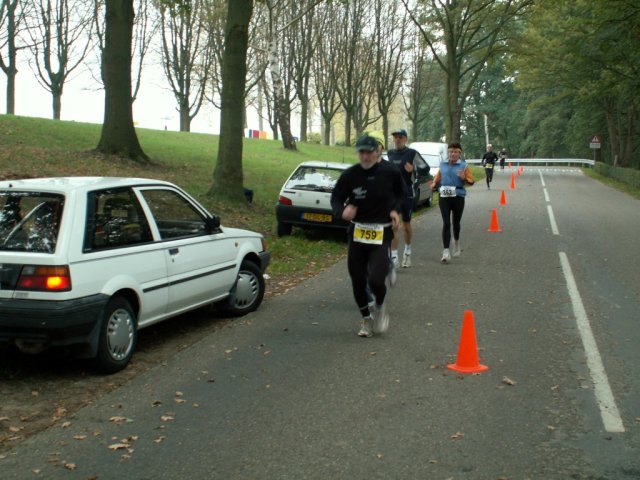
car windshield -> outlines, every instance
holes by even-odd
[[[55,249],[64,202],[64,197],[61,195],[10,191],[12,192],[0,192],[0,250],[4,250],[46,253],[53,253]]]
[[[285,189],[294,189],[314,191],[325,192],[332,192],[335,184],[344,170],[325,167],[300,166],[293,174],[285,185]]]

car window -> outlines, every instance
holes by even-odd
[[[54,253],[64,206],[64,199],[63,195],[13,191],[9,192],[0,192],[0,250],[8,250],[43,253]]]
[[[304,166],[298,168],[286,183],[285,188],[290,189],[296,189],[316,191],[332,192],[335,184],[344,170],[321,167],[316,167]]]
[[[162,189],[147,189],[140,191],[151,211],[160,233],[162,239],[185,237],[206,234],[207,230],[205,218],[186,198],[174,190]]]
[[[138,201],[131,189],[118,189],[89,192],[88,201],[85,242],[85,251],[128,246],[149,242],[153,240],[149,225]]]

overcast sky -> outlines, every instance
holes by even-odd
[[[173,94],[166,86],[166,81],[160,69],[146,68],[143,78],[144,84],[133,107],[134,121],[139,128],[179,130],[179,119]],[[102,124],[104,112],[104,92],[96,81],[87,73],[82,73],[75,76],[65,85],[62,100],[61,120],[66,120]],[[19,65],[19,70],[16,80],[16,96],[15,111],[16,115],[33,117],[52,118],[52,96],[37,82],[34,74],[27,64]],[[219,134],[219,112],[208,106],[204,106],[192,123],[192,132]],[[6,76],[0,71],[0,111],[6,114]],[[257,128],[257,124],[252,128]]]

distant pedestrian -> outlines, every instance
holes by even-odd
[[[331,204],[335,215],[349,222],[348,233],[348,269],[351,279],[354,297],[362,317],[362,322],[358,335],[362,337],[371,337],[374,333],[381,333],[387,330],[389,322],[385,301],[387,291],[385,280],[390,267],[389,250],[393,233],[392,228],[399,224],[401,206],[406,194],[403,181],[397,169],[388,162],[381,162],[379,143],[375,138],[365,135],[356,141],[359,162],[343,172],[335,185],[331,198]],[[376,299],[373,313],[368,304],[367,285]]]
[[[486,152],[483,156],[482,160],[482,164],[485,170],[486,177],[487,189],[490,189],[490,184],[492,181],[494,169],[496,163],[499,157],[494,153],[492,144],[488,144],[486,148]]]
[[[504,170],[506,160],[507,156],[507,153],[505,149],[502,149],[500,152],[499,156],[500,166],[501,170]]]
[[[441,260],[442,263],[447,263],[451,260],[451,256],[456,257],[460,256],[461,252],[460,242],[461,220],[464,209],[466,192],[465,185],[473,185],[475,181],[469,167],[464,160],[461,160],[462,150],[460,143],[455,142],[448,145],[448,161],[440,162],[440,168],[434,179],[434,190],[439,190],[439,205],[443,221],[442,238],[444,248]],[[453,225],[453,239],[451,229]]]

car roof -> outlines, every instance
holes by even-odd
[[[323,161],[307,161],[298,165],[298,167],[304,166],[320,168],[327,168],[340,169],[344,170],[352,166],[356,162],[350,163],[329,162]]]
[[[119,177],[90,177],[62,177],[36,178],[0,181],[0,189],[30,190],[37,191],[49,191],[65,193],[76,191],[94,190],[132,186],[162,185],[173,186],[171,183],[165,181],[145,178]]]

